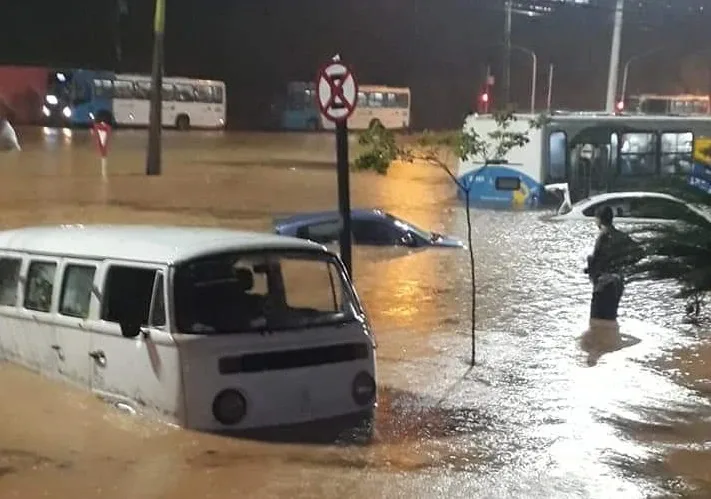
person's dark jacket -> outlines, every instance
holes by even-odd
[[[623,272],[625,265],[638,258],[639,245],[628,235],[613,226],[601,231],[596,241],[593,253],[588,258],[588,266],[587,271],[593,284],[597,287],[603,275],[615,275],[623,278]]]

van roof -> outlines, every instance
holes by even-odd
[[[19,251],[47,255],[94,259],[111,259],[163,264],[173,264],[214,253],[237,250],[282,249],[308,249],[325,251],[324,247],[311,241],[271,234],[215,228],[139,225],[78,225],[39,226],[0,231],[0,250]]]

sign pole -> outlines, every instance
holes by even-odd
[[[146,175],[161,175],[161,139],[162,117],[162,84],[163,62],[163,47],[165,20],[165,0],[156,0],[155,4],[154,25],[154,35],[150,106],[148,147],[146,163]]]
[[[353,71],[340,60],[340,56],[336,55],[331,62],[319,71],[316,87],[318,104],[323,117],[335,123],[337,168],[338,196],[339,212],[342,224],[339,240],[341,257],[349,277],[353,279],[352,268],[352,242],[349,171],[348,132],[347,121],[354,111],[357,104],[358,90],[358,85]]]
[[[110,125],[104,122],[100,121],[94,123],[92,132],[95,138],[100,157],[102,181],[107,181],[107,157],[109,148],[110,138],[112,130]]]
[[[339,208],[340,214],[343,222],[340,237],[340,248],[341,256],[348,274],[352,279],[352,240],[349,171],[348,130],[347,121],[343,120],[336,123],[336,141],[338,196]]]

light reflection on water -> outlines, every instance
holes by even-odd
[[[579,343],[587,327],[590,286],[582,270],[596,230],[592,223],[549,223],[538,213],[473,211],[478,295],[478,365],[470,371],[468,255],[460,250],[411,251],[385,248],[357,248],[354,254],[355,283],[378,332],[381,400],[373,444],[366,446],[311,446],[244,442],[174,430],[119,414],[72,390],[47,383],[7,366],[0,368],[4,398],[18,403],[0,408],[0,496],[38,497],[47,490],[59,498],[83,494],[89,497],[336,497],[644,497],[661,485],[657,470],[643,464],[662,448],[656,436],[663,428],[663,414],[678,410],[691,425],[710,410],[704,399],[674,383],[669,375],[653,367],[651,360],[668,350],[693,343],[694,337],[679,328],[681,307],[665,285],[632,285],[623,297],[621,331],[628,338],[627,346],[594,359]],[[0,164],[0,200],[3,226],[81,221],[202,224],[264,229],[274,215],[335,206],[334,172],[324,166],[332,155],[331,138],[293,135],[288,137],[207,135],[211,148],[198,149],[202,135],[166,135],[166,175],[155,180],[141,177],[143,134],[131,132],[116,136],[113,147],[122,153],[110,157],[111,181],[101,186],[92,143],[82,133],[73,133],[70,145],[25,147],[28,154]],[[465,237],[464,212],[451,202],[451,185],[436,171],[400,165],[386,178],[369,175],[352,176],[353,205],[382,207],[424,228]],[[296,168],[280,163],[294,157]],[[621,462],[642,463],[637,470]],[[259,159],[261,166],[246,167]]]

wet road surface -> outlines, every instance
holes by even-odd
[[[367,445],[346,438],[332,444],[255,442],[196,434],[120,414],[83,393],[7,365],[0,365],[0,385],[5,403],[0,406],[0,497],[101,497],[182,498],[205,497],[386,497],[391,498],[468,497],[623,498],[711,494],[709,447],[711,421],[709,351],[703,342],[706,331],[681,325],[682,304],[670,298],[669,286],[631,285],[622,301],[621,336],[600,330],[579,339],[586,331],[590,287],[581,269],[596,234],[592,223],[547,223],[540,213],[473,211],[478,291],[477,367],[470,369],[468,258],[465,251],[356,248],[354,259],[355,282],[377,332],[380,402],[373,441]],[[21,130],[24,153],[0,155],[0,224],[4,227],[41,223],[104,222],[163,223],[269,229],[273,217],[308,209],[333,209],[336,205],[334,142],[329,135],[187,133],[164,133],[164,176],[145,178],[145,133],[122,130],[113,136],[108,181],[102,182],[96,150],[87,132]],[[426,228],[461,237],[466,234],[463,209],[454,202],[451,184],[439,171],[422,166],[396,165],[387,177],[355,173],[351,179],[353,206],[378,206]]]

